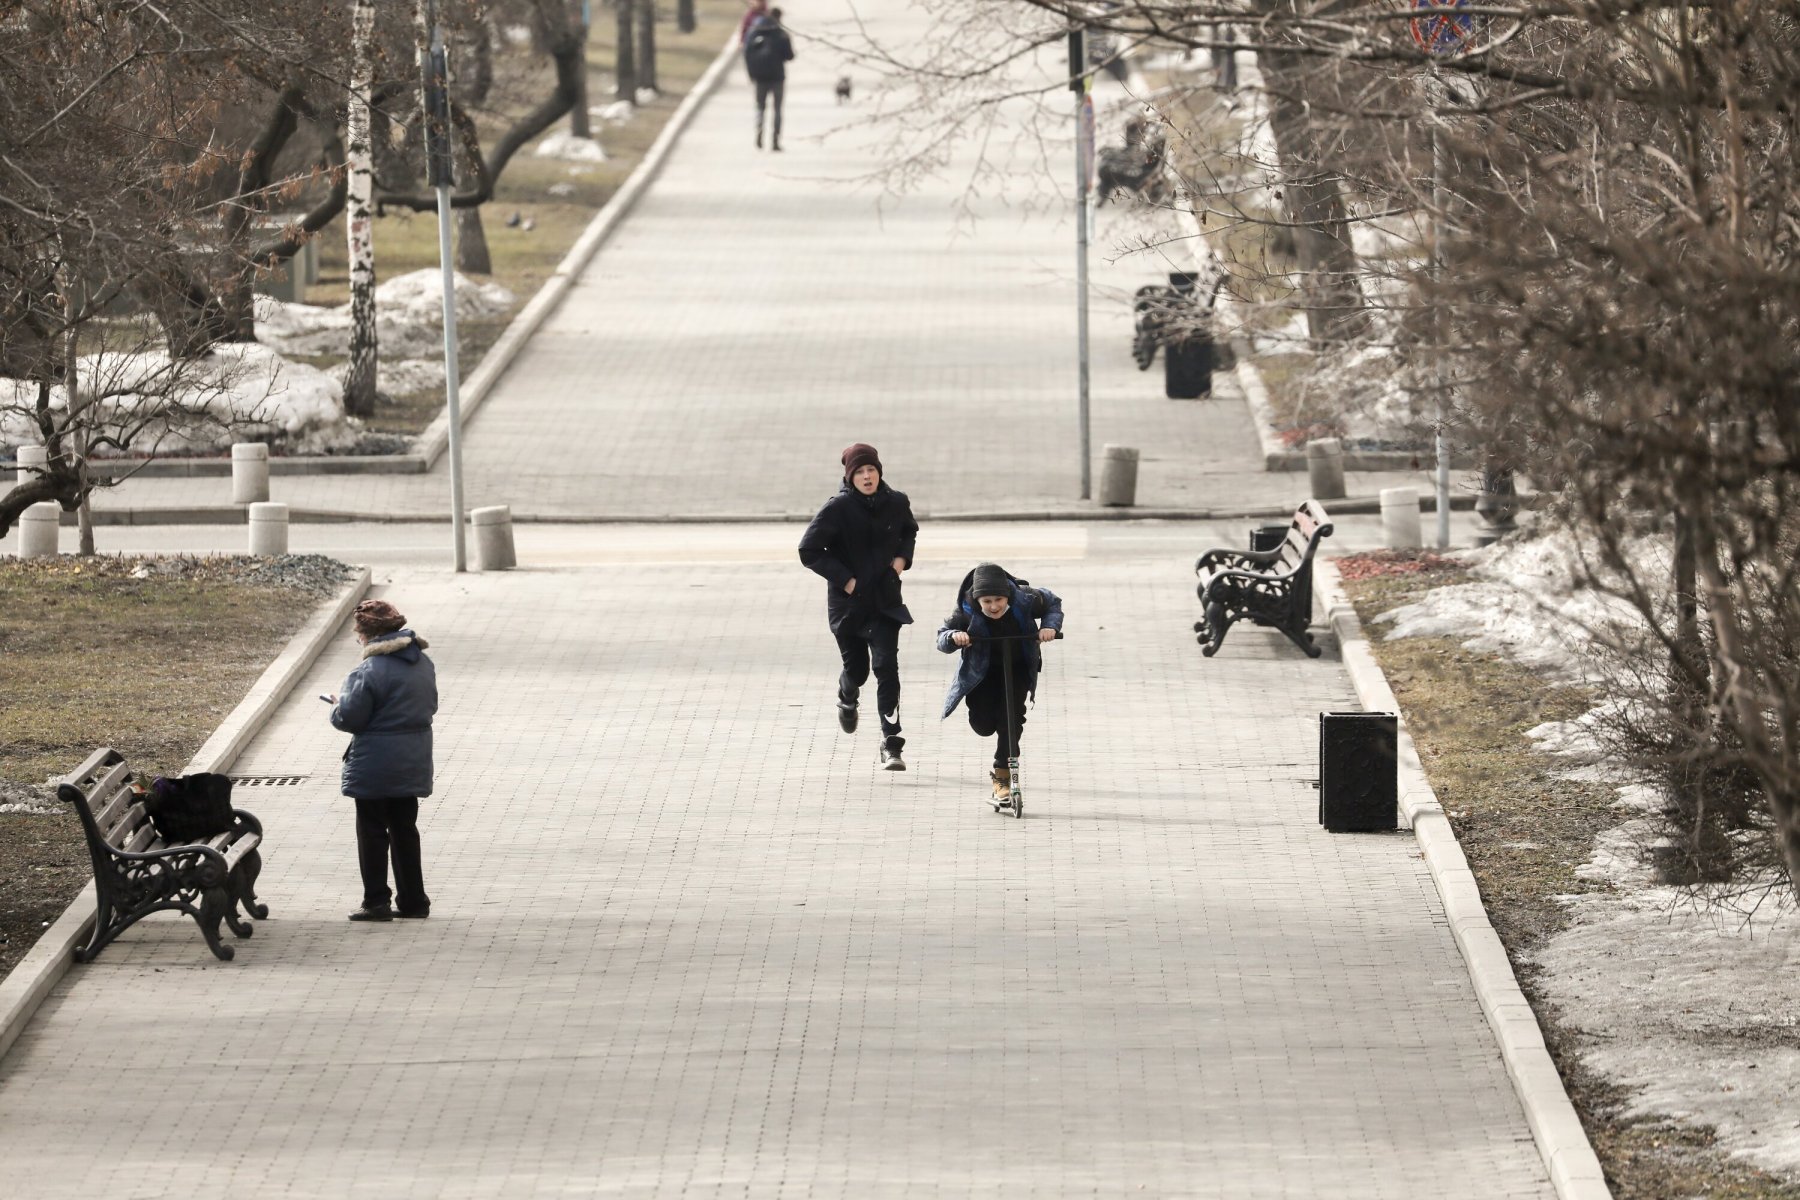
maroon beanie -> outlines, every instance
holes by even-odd
[[[844,468],[844,479],[849,480],[861,466],[874,466],[879,474],[884,472],[878,454],[875,448],[867,444],[858,442],[848,447],[842,452],[841,458]]]
[[[357,605],[352,619],[355,631],[368,637],[397,631],[406,625],[405,617],[393,606],[384,600],[364,600]]]

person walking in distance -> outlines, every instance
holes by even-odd
[[[905,494],[888,487],[876,449],[858,442],[841,453],[844,476],[840,490],[818,512],[805,531],[797,549],[801,563],[827,580],[828,621],[839,648],[842,665],[837,696],[838,721],[846,734],[857,729],[859,692],[872,670],[877,680],[877,702],[882,735],[880,763],[885,770],[904,770],[902,729],[899,717],[901,688],[897,660],[900,627],[913,621],[901,596],[901,576],[912,564],[918,527]]]
[[[740,47],[745,44],[749,32],[753,25],[767,15],[769,6],[767,0],[749,0],[746,6],[746,10],[740,21],[737,40]]]
[[[434,663],[423,653],[428,642],[406,626],[404,615],[384,600],[364,600],[354,611],[353,626],[362,656],[336,696],[329,696],[332,726],[353,736],[342,763],[342,792],[355,800],[358,853],[364,901],[348,919],[361,922],[387,922],[395,917],[426,918],[431,904],[423,886],[421,849],[417,821],[419,798],[430,795],[433,787],[432,721],[438,705]],[[395,889],[391,906],[387,867],[391,854]]]
[[[785,81],[785,65],[795,57],[789,34],[781,25],[782,9],[769,8],[767,13],[750,25],[743,44],[743,56],[747,72],[755,88],[756,116],[755,144],[760,150],[764,143],[765,110],[772,100],[773,116],[770,147],[774,151],[781,151],[782,112]]]

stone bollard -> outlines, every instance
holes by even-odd
[[[1307,458],[1312,498],[1320,500],[1340,499],[1346,496],[1342,441],[1336,437],[1311,440],[1307,445]]]
[[[48,449],[44,445],[27,445],[18,446],[15,457],[18,467],[17,482],[25,482],[31,468],[36,467],[40,468],[48,465]]]
[[[1134,506],[1139,459],[1139,450],[1129,447],[1107,444],[1102,448],[1102,464],[1098,501],[1103,506]]]
[[[514,569],[517,564],[509,506],[502,505],[473,509],[469,516],[475,532],[477,569],[483,571]]]
[[[249,554],[256,556],[278,556],[288,554],[289,509],[287,504],[278,502],[254,502],[248,506]]]
[[[22,559],[53,557],[59,555],[60,507],[56,502],[41,502],[30,506],[19,515],[18,522],[17,555]]]
[[[269,446],[263,443],[234,443],[231,447],[232,481],[232,504],[245,504],[268,501],[270,494]]]
[[[1389,549],[1416,549],[1423,545],[1419,498],[1416,488],[1384,488],[1380,493],[1380,504],[1384,542]]]

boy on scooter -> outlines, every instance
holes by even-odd
[[[937,646],[942,653],[961,652],[961,660],[946,697],[943,715],[946,719],[960,701],[966,705],[970,727],[980,736],[997,738],[991,777],[995,804],[1008,801],[1012,782],[1008,762],[1018,757],[1027,696],[1034,695],[1042,660],[1040,644],[1055,640],[1063,626],[1062,601],[1047,588],[1032,588],[994,563],[982,563],[967,574],[958,590],[957,607],[938,629]],[[1013,711],[1010,715],[1010,745],[1004,731],[1008,729],[1002,654],[1013,655]]]

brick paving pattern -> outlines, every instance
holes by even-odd
[[[1071,638],[1056,645],[1025,740],[1029,819],[1016,823],[981,804],[985,750],[960,719],[934,719],[951,663],[929,641],[962,561],[924,564],[908,583],[919,622],[904,639],[909,772],[877,772],[874,729],[840,735],[829,704],[834,664],[816,579],[789,563],[680,561],[457,578],[423,569],[394,573],[387,591],[434,644],[442,685],[438,791],[423,815],[432,920],[368,928],[343,921],[358,896],[349,805],[335,794],[339,747],[315,693],[334,689],[353,659],[347,641],[330,653],[236,768],[243,774],[308,773],[306,786],[242,794],[271,831],[262,889],[274,912],[231,964],[214,964],[186,919],[151,920],[65,979],[0,1068],[0,1171],[42,1197],[156,1194],[142,1179],[179,1162],[191,1196],[979,1196],[1118,1194],[1272,1197],[1546,1196],[1549,1185],[1410,836],[1326,836],[1315,825],[1314,712],[1354,706],[1342,670],[1302,658],[1265,630],[1242,629],[1216,660],[1197,655],[1182,562],[1119,545],[1008,563],[1068,597]]]

